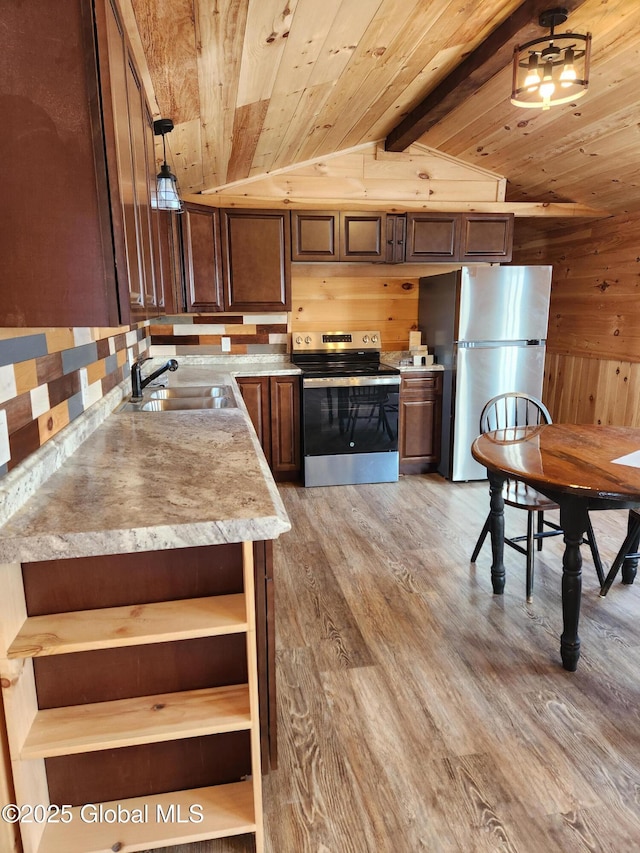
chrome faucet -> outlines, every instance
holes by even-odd
[[[168,370],[171,371],[176,371],[179,365],[176,359],[170,359],[162,366],[143,379],[141,371],[142,364],[150,359],[150,357],[141,357],[134,362],[131,367],[131,381],[132,391],[131,400],[142,400],[142,391],[148,384]]]

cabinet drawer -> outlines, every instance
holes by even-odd
[[[428,373],[408,375],[403,376],[401,380],[401,394],[422,392],[427,390],[436,391],[439,389],[441,379],[440,374]]]

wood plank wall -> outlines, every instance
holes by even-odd
[[[400,351],[408,349],[409,331],[417,329],[418,305],[418,284],[420,276],[448,271],[454,267],[447,265],[402,265],[313,263],[294,263],[292,267],[292,297],[291,330],[293,334],[300,331],[380,329],[382,351]]]
[[[547,356],[543,397],[555,421],[640,426],[640,311],[637,306],[640,295],[640,213],[555,228],[524,220],[516,222],[513,263],[551,263],[554,268],[551,301]]]

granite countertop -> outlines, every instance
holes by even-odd
[[[182,366],[170,375],[168,385],[231,384],[238,408],[159,412],[114,412],[103,421],[0,528],[0,562],[29,561],[196,546],[251,540],[274,539],[292,527],[231,373],[221,365]]]
[[[392,352],[383,352],[381,355],[381,361],[386,364],[399,369],[401,373],[410,372],[439,371],[443,371],[444,367],[440,364],[422,365],[417,365],[402,363],[408,360],[411,355],[409,352],[397,351]]]

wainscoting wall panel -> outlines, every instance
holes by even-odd
[[[573,423],[640,426],[640,363],[591,358],[553,353],[548,353],[545,368],[544,399],[552,414],[554,420]]]

